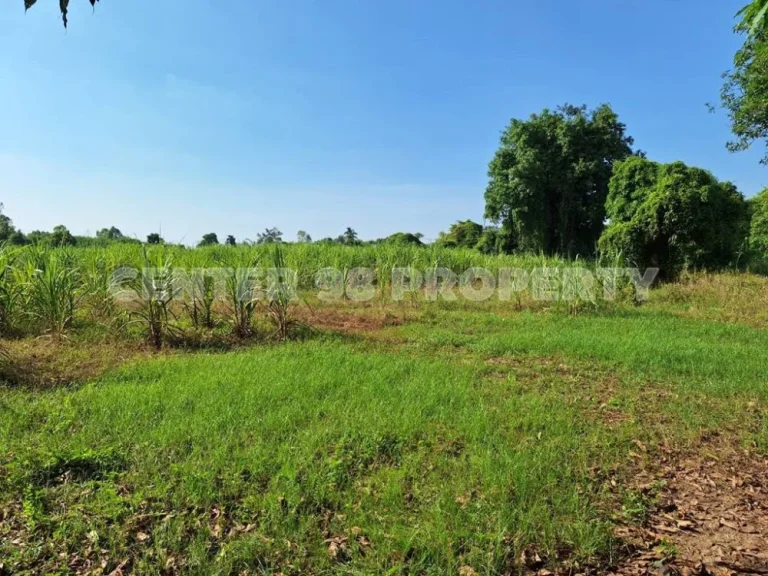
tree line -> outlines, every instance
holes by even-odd
[[[513,119],[501,135],[499,148],[489,164],[484,216],[492,225],[486,226],[467,220],[456,222],[435,241],[439,246],[477,249],[485,253],[532,252],[570,257],[606,257],[644,267],[658,267],[670,278],[686,267],[714,269],[747,263],[768,270],[768,188],[748,201],[731,182],[721,182],[707,170],[677,162],[665,164],[648,159],[643,151],[633,148],[634,142],[616,113],[607,103],[593,109],[567,104],[554,110],[546,109],[525,119]],[[768,0],[753,0],[738,13],[739,21],[734,30],[745,39],[734,58],[732,71],[726,72],[720,96],[721,106],[728,114],[735,140],[726,144],[731,151],[745,150],[758,140],[768,141]],[[46,241],[54,245],[135,242],[114,228],[100,230],[95,238],[75,237],[62,225],[49,232],[34,231],[26,235],[15,229],[9,217],[0,216],[0,240],[15,244]],[[375,241],[422,245],[423,234],[402,232]],[[352,228],[347,228],[340,236],[318,241],[352,246],[364,243]],[[262,244],[283,241],[281,231],[273,227],[242,243]],[[220,244],[216,233],[205,234],[198,246]],[[150,234],[145,241],[151,244],[164,243],[159,234]],[[60,7],[66,27],[68,0],[60,0]],[[310,235],[300,230],[296,242],[312,242]],[[223,243],[234,246],[238,242],[230,234]],[[25,8],[30,8],[37,0],[25,0]],[[761,161],[768,164],[768,151]]]

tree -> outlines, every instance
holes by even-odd
[[[50,238],[51,244],[54,246],[62,246],[73,245],[76,243],[75,239],[68,229],[63,225],[59,225],[54,228]]]
[[[266,228],[264,233],[257,234],[257,244],[264,244],[277,243],[282,242],[282,235],[281,231],[277,228],[271,228],[267,229]]]
[[[147,236],[147,244],[160,244],[164,243],[164,241],[160,235],[160,234],[156,233],[152,233]]]
[[[29,243],[34,244],[42,244],[49,243],[51,239],[51,233],[43,231],[36,230],[31,232],[27,235],[27,239]]]
[[[423,244],[422,239],[424,234],[418,233],[410,233],[398,232],[383,239],[382,242],[386,243],[404,245],[413,245],[422,246]]]
[[[218,238],[216,233],[208,233],[203,236],[201,240],[198,244],[198,247],[213,245],[218,245],[219,243]]]
[[[510,254],[516,249],[514,233],[506,224],[500,227],[493,226],[485,227],[475,247],[479,251],[485,254]]]
[[[7,240],[9,244],[17,246],[21,246],[26,245],[30,243],[29,239],[28,239],[21,231],[17,230],[10,234]]]
[[[300,243],[311,243],[312,239],[310,235],[306,232],[302,230],[299,230],[297,234],[297,242]]]
[[[750,244],[753,249],[767,256],[768,256],[768,189],[764,189],[761,193],[751,200],[750,204],[751,212],[750,239]]]
[[[4,209],[4,205],[0,202],[0,242],[6,241],[10,239],[10,237],[16,233],[16,229],[10,217],[3,213]]]
[[[59,0],[60,9],[64,26],[66,29],[68,22],[68,17],[67,19],[68,12],[69,0]],[[36,4],[37,0],[24,0],[25,11],[32,7],[32,6]],[[92,7],[95,7],[95,3],[100,0],[89,0]]]
[[[104,228],[100,230],[96,233],[96,237],[100,239],[109,240],[120,240],[124,237],[121,231],[117,228],[113,226],[108,229]]]
[[[524,120],[513,119],[502,134],[500,147],[489,165],[489,181],[485,194],[485,216],[493,222],[504,224],[514,235],[519,246],[524,250],[572,256],[592,254],[603,227],[605,215],[604,205],[614,162],[632,155],[633,139],[625,134],[625,128],[609,105],[605,104],[592,111],[583,106],[564,105],[553,112],[547,109]]]
[[[687,166],[681,162],[662,164],[635,157],[616,164],[607,202],[607,215],[611,222],[599,240],[600,250],[610,257],[621,258],[638,267],[658,267],[664,277],[671,278],[687,267],[715,269],[735,262],[744,243],[747,227],[747,206],[743,197],[731,182],[720,182],[710,173],[704,170]]]
[[[228,235],[225,241],[225,244],[229,246],[236,246],[237,242],[236,243],[236,238],[232,235]]]
[[[361,244],[361,241],[360,241],[356,231],[349,226],[342,235],[337,238],[337,242],[346,245],[352,246]]]
[[[483,232],[483,226],[470,220],[458,221],[450,226],[449,231],[440,233],[436,243],[441,246],[455,248],[474,248],[478,243]]]
[[[744,43],[734,56],[733,69],[724,74],[724,84],[721,91],[721,101],[728,113],[735,140],[728,143],[728,149],[732,151],[747,150],[755,140],[763,140],[768,144],[768,18],[765,14],[768,10],[768,0],[755,0],[740,11],[741,20],[735,28],[736,32],[745,36]],[[768,163],[768,150],[762,158],[761,163]]]

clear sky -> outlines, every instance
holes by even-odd
[[[647,156],[660,161],[680,160],[709,169],[719,178],[733,181],[749,197],[768,183],[768,169],[758,164],[762,149],[733,155],[725,151],[729,127],[724,113],[708,114],[705,103],[717,101],[721,78],[740,42],[732,32],[735,14],[745,0],[103,0],[93,13],[88,0],[71,0],[69,31],[63,31],[55,0],[42,0],[25,15],[22,0],[0,2],[0,200],[21,230],[46,229],[63,223],[78,235],[113,225],[137,238],[159,229],[169,241],[195,242],[208,231],[250,239],[266,227],[278,226],[289,240],[302,228],[316,238],[339,235],[349,225],[367,240],[399,231],[421,231],[430,239],[458,218],[482,221],[487,166],[507,121],[564,103],[596,105],[609,101]]]

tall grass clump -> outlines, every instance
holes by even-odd
[[[253,334],[253,324],[257,303],[256,284],[257,280],[254,276],[254,269],[237,267],[228,269],[225,274],[225,303],[228,320],[232,327],[233,333],[240,338],[245,338]]]
[[[0,336],[8,336],[15,330],[15,318],[17,314],[18,306],[22,294],[20,288],[14,266],[17,257],[18,251],[6,245],[0,245]]]
[[[41,246],[37,246],[30,250],[26,265],[26,280],[24,288],[24,298],[25,310],[35,323],[40,325],[44,333],[58,339],[71,325],[74,319],[76,308],[85,291],[79,270],[72,252],[65,250],[58,250]]]
[[[216,280],[214,276],[207,274],[201,269],[195,269],[187,276],[185,296],[183,306],[190,320],[195,328],[199,328],[203,327],[209,329],[213,328],[214,324],[213,311],[216,298]]]
[[[268,318],[274,326],[278,340],[285,341],[288,337],[290,327],[296,322],[290,316],[291,305],[296,295],[296,283],[297,279],[293,276],[295,271],[289,269],[286,263],[283,250],[279,244],[275,244],[272,255],[272,261],[273,267],[270,271],[266,293],[266,313]]]
[[[171,260],[161,249],[152,254],[144,247],[143,254],[143,266],[138,270],[135,278],[128,283],[137,308],[131,311],[131,316],[137,318],[130,322],[136,322],[142,325],[145,331],[147,339],[156,349],[160,349],[171,333],[179,329],[172,324],[174,317],[170,307],[180,292],[180,287],[174,272]]]

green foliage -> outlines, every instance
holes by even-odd
[[[436,242],[437,245],[449,248],[475,248],[479,241],[483,232],[483,226],[470,220],[458,221],[451,225],[447,233],[441,232]]]
[[[236,267],[227,270],[225,279],[227,316],[232,328],[233,333],[240,338],[245,338],[253,334],[254,317],[258,301],[256,291],[256,282],[251,269]]]
[[[172,266],[172,259],[162,248],[153,253],[143,246],[142,255],[143,265],[134,279],[129,283],[129,287],[134,297],[135,308],[130,315],[136,318],[131,322],[137,322],[143,325],[147,339],[156,349],[160,349],[174,330],[171,306],[179,294],[180,287]]]
[[[750,240],[751,246],[755,249],[768,254],[768,189],[765,189],[750,201],[751,215]]]
[[[313,242],[311,237],[307,232],[303,230],[299,230],[297,234],[297,242],[300,243],[309,243]]]
[[[659,267],[664,276],[673,277],[686,267],[714,269],[735,263],[746,236],[747,208],[743,197],[732,183],[720,183],[708,171],[689,167],[680,162],[665,165],[635,157],[616,164],[606,205],[610,224],[600,239],[600,250],[611,258],[621,257],[631,264],[641,267]]]
[[[78,269],[73,264],[73,253],[66,251],[58,251],[41,245],[27,262],[26,284],[24,288],[24,309],[34,320],[42,325],[44,332],[56,338],[62,335],[71,325],[74,318],[76,306],[83,294],[83,286]]]
[[[213,328],[214,324],[213,313],[213,308],[215,300],[215,278],[201,269],[191,271],[187,284],[187,294],[183,304],[195,328],[203,327],[208,328]]]
[[[735,141],[729,143],[728,148],[732,151],[746,150],[756,140],[768,140],[768,20],[765,15],[768,8],[767,0],[755,0],[738,13],[742,18],[735,30],[746,37],[744,43],[734,56],[733,69],[724,74],[724,83],[721,93],[721,100],[730,117],[732,131],[736,137]],[[768,163],[768,152],[760,162]]]
[[[157,233],[152,233],[147,236],[147,244],[153,245],[157,245],[165,243],[164,242],[163,238]]]
[[[295,296],[295,288],[292,284],[292,279],[283,275],[290,272],[286,262],[283,250],[280,244],[276,242],[272,255],[272,275],[268,280],[265,303],[267,316],[274,326],[277,339],[284,342],[287,338],[289,330],[295,322],[290,316],[290,310],[292,301]]]
[[[478,250],[484,254],[495,255],[512,253],[516,247],[516,239],[513,230],[510,229],[509,223],[505,222],[501,227],[497,227],[493,226],[485,227],[481,236],[474,248]]]
[[[236,246],[237,242],[236,243],[236,238],[232,235],[228,235],[225,241],[225,245],[230,246]]]
[[[379,242],[401,245],[414,245],[419,246],[423,245],[422,239],[424,234],[416,233],[398,232],[383,239]]]
[[[360,240],[356,231],[350,227],[348,227],[343,234],[339,236],[336,240],[337,243],[349,246],[356,246],[362,243]]]
[[[108,229],[104,228],[98,231],[96,235],[97,239],[110,240],[122,240],[124,237],[121,231],[117,228],[113,226]]]
[[[199,247],[214,245],[218,245],[219,243],[218,238],[216,233],[208,233],[203,236],[201,240],[198,244],[198,248]]]
[[[257,244],[269,244],[277,242],[282,242],[282,232],[277,228],[268,228],[262,233],[257,234]]]
[[[65,246],[70,246],[76,244],[76,239],[64,225],[59,225],[54,228],[50,238],[50,243],[54,246],[58,247]]]
[[[7,336],[11,334],[15,328],[15,322],[22,295],[21,285],[17,280],[14,267],[16,263],[18,255],[18,251],[6,245],[0,244],[0,335]]]
[[[495,222],[501,222],[513,232],[521,250],[569,256],[592,255],[604,224],[606,199],[613,163],[631,155],[633,139],[625,134],[625,128],[609,105],[603,105],[592,111],[584,107],[565,105],[553,112],[547,109],[525,120],[513,119],[501,137],[501,145],[488,167],[489,182],[485,194],[485,216]]]

